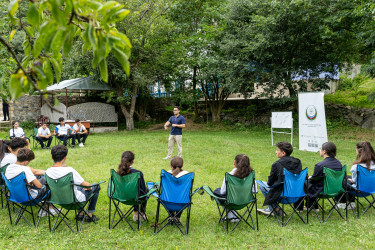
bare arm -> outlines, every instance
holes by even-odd
[[[166,130],[171,123],[168,121],[164,124],[164,127]]]
[[[40,176],[44,175],[45,171],[40,169],[34,169],[30,167],[29,167],[32,172],[35,176]]]
[[[171,126],[181,128],[185,128],[185,125],[187,124],[174,124]]]
[[[91,184],[85,181],[84,181],[79,185],[84,186],[88,187],[87,188],[87,190],[91,190],[91,186],[90,188]]]
[[[33,180],[30,184],[31,184],[38,188],[42,188],[42,184],[40,183],[38,179]]]

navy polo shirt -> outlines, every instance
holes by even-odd
[[[186,124],[185,118],[181,115],[177,116],[179,117],[171,116],[168,121],[169,122],[172,124],[176,124],[178,125],[182,124]],[[171,132],[170,134],[173,135],[182,135],[182,128],[174,127],[172,127]]]

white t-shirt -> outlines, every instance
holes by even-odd
[[[7,153],[9,154],[6,154],[1,162],[1,168],[5,166],[7,164],[15,164],[17,161],[17,156],[11,153]]]
[[[70,125],[66,124],[63,125],[65,126],[58,125],[56,126],[57,130],[57,133],[61,135],[68,135],[68,131],[71,127]]]
[[[222,194],[222,195],[226,194],[226,189],[225,176],[220,190],[220,194]],[[257,187],[257,185],[254,185],[253,188],[253,193],[257,193],[258,192]],[[236,171],[236,168],[232,168],[234,169],[230,172],[229,173],[230,175],[234,175]]]
[[[184,170],[180,172],[178,173],[180,174],[178,174],[174,177],[178,178],[184,175],[189,173],[189,172]],[[172,173],[172,170],[169,170],[168,173]]]
[[[81,123],[81,127],[79,131],[77,132],[82,132],[86,130],[85,126],[82,124]],[[74,124],[73,128],[76,132],[77,131],[79,127],[78,126],[77,124]]]
[[[25,134],[22,128],[20,127],[16,128],[18,129],[10,129],[10,137],[21,137],[25,135]]]
[[[48,127],[45,128],[47,129],[43,129],[43,127],[40,127],[38,130],[38,137],[40,133],[42,136],[46,136],[50,134],[50,131]]]
[[[355,164],[355,165],[352,166],[350,171],[352,174],[352,179],[354,182],[353,186],[356,187],[357,171],[357,164]],[[371,162],[370,167],[371,170],[375,170],[375,166],[374,162]],[[359,165],[367,169],[367,165],[364,163],[360,163],[362,164],[358,164],[358,166]]]
[[[65,176],[70,173],[73,173],[73,183],[77,185],[81,185],[84,180],[81,176],[76,170],[71,167],[51,167],[46,170],[45,173],[49,177],[53,179],[58,179]],[[84,193],[76,188],[78,187],[74,185],[74,192],[78,201],[81,202],[86,201],[86,197]]]
[[[29,167],[27,166],[20,165],[16,164],[10,164],[7,168],[5,173],[5,177],[9,180],[19,175],[20,173],[24,172],[27,183],[29,183],[29,184],[36,179],[36,178]],[[37,189],[29,188],[29,192],[32,197],[33,198],[37,197],[38,193]]]

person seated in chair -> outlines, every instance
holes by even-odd
[[[17,162],[17,155],[19,150],[27,147],[28,145],[28,143],[26,139],[25,138],[17,137],[10,141],[9,140],[8,149],[9,153],[5,153],[4,157],[1,162],[1,168],[2,168],[8,164],[13,164]]]
[[[65,146],[67,145],[67,141],[70,137],[72,140],[72,147],[75,147],[75,141],[76,137],[74,129],[72,129],[70,125],[66,124],[64,118],[62,117],[59,118],[60,125],[57,125],[56,128],[56,133],[59,140],[63,141],[63,145]],[[71,134],[68,133],[70,129],[71,133]]]
[[[53,166],[47,169],[45,173],[49,177],[53,179],[58,179],[65,176],[70,173],[74,174],[73,175],[73,183],[78,186],[74,186],[74,193],[78,202],[85,202],[94,192],[94,195],[91,199],[88,206],[88,217],[85,217],[83,211],[80,211],[78,215],[76,216],[76,220],[80,221],[84,220],[86,222],[92,222],[100,220],[100,218],[94,215],[95,210],[97,202],[99,196],[100,186],[98,185],[91,187],[90,188],[91,184],[84,180],[81,176],[75,169],[71,167],[67,167],[66,162],[67,157],[68,153],[68,148],[63,145],[57,145],[52,148],[51,152],[52,158],[54,162]],[[88,188],[79,187],[81,186],[84,186]]]
[[[337,149],[335,144],[331,142],[326,142],[322,144],[320,151],[320,157],[324,157],[324,160],[320,162],[315,165],[313,175],[309,177],[308,191],[309,199],[309,204],[307,204],[307,208],[311,209],[318,209],[318,205],[316,204],[311,208],[315,201],[317,196],[324,190],[324,182],[323,178],[323,166],[337,171],[342,171],[342,165],[339,160],[335,159],[336,155]]]
[[[232,170],[229,174],[237,177],[242,179],[243,178],[247,177],[253,170],[251,166],[250,165],[250,161],[248,156],[244,154],[237,154],[235,158],[233,164],[234,168]],[[214,190],[214,194],[220,197],[226,197],[226,188],[225,177],[224,179],[221,188],[218,188]],[[235,211],[232,211],[228,213],[228,219],[229,219],[233,222],[239,221],[236,215],[234,215]],[[253,188],[253,192],[257,192],[256,187],[256,185],[254,190]]]
[[[22,128],[20,127],[19,126],[19,122],[17,121],[13,121],[12,124],[12,128],[10,130],[10,139],[17,138],[25,138],[28,142],[28,147],[30,150],[30,139],[27,137],[25,137],[25,134]]]
[[[42,126],[38,129],[38,133],[36,137],[36,139],[40,144],[43,150],[44,148],[45,150],[44,141],[47,141],[47,145],[46,148],[49,149],[52,141],[52,138],[51,133],[46,123],[42,123]]]
[[[268,208],[262,209],[257,209],[258,213],[268,215],[270,214],[273,208],[275,208],[275,212],[282,217],[283,213],[279,207],[277,207],[279,198],[282,194],[283,186],[278,184],[283,182],[283,168],[294,174],[299,174],[302,170],[302,165],[300,160],[296,158],[289,156],[293,153],[293,148],[291,144],[287,142],[281,141],[276,144],[277,149],[275,153],[279,160],[273,163],[271,168],[270,175],[268,178],[268,182],[263,181],[262,184],[259,184],[259,188],[262,193],[265,197],[264,206],[268,205]],[[303,210],[303,203],[301,207],[296,208],[299,210]],[[301,202],[297,201],[297,205]],[[275,186],[274,189],[270,187]]]
[[[40,189],[28,188],[30,194],[32,198],[37,199],[43,198],[46,193],[45,181],[44,176],[44,170],[36,169],[32,168],[28,166],[35,156],[32,150],[24,148],[18,150],[16,163],[10,164],[7,168],[5,172],[5,177],[9,180],[17,176],[24,171],[27,183]]]
[[[141,196],[147,194],[148,190],[145,183],[143,173],[140,171],[133,168],[132,165],[134,164],[134,160],[135,156],[133,152],[129,151],[125,151],[122,155],[121,159],[121,163],[119,164],[117,173],[121,176],[138,172],[140,173],[140,178],[139,195]],[[147,219],[145,213],[147,204],[147,200],[142,203],[140,208],[141,212],[141,215],[140,220],[142,221]],[[133,220],[137,222],[139,215],[138,207],[134,205],[134,213]]]
[[[182,170],[183,164],[183,160],[182,158],[178,156],[175,156],[171,159],[170,164],[171,170],[167,171],[175,177],[178,178],[189,173],[188,171]],[[177,213],[176,217],[179,218],[180,218],[182,212],[178,213]],[[172,215],[174,215],[174,212],[171,212]]]
[[[88,136],[88,132],[84,125],[83,125],[79,119],[76,119],[75,121],[76,123],[73,127],[74,131],[75,129],[76,137],[77,139],[80,147],[84,147],[85,142]]]

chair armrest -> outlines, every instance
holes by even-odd
[[[37,190],[41,190],[41,188],[38,188],[32,185],[28,184],[26,184],[27,187]]]
[[[84,188],[88,188],[100,185],[101,184],[107,182],[105,181],[99,181],[101,182],[91,184],[90,186],[85,186],[74,184],[72,185],[77,186]]]
[[[211,196],[212,198],[222,200],[226,200],[226,198],[217,196],[215,195],[209,186],[203,186],[199,189],[201,189]]]
[[[310,181],[313,180],[320,180],[324,178],[324,176],[318,176],[316,177],[307,179]]]

